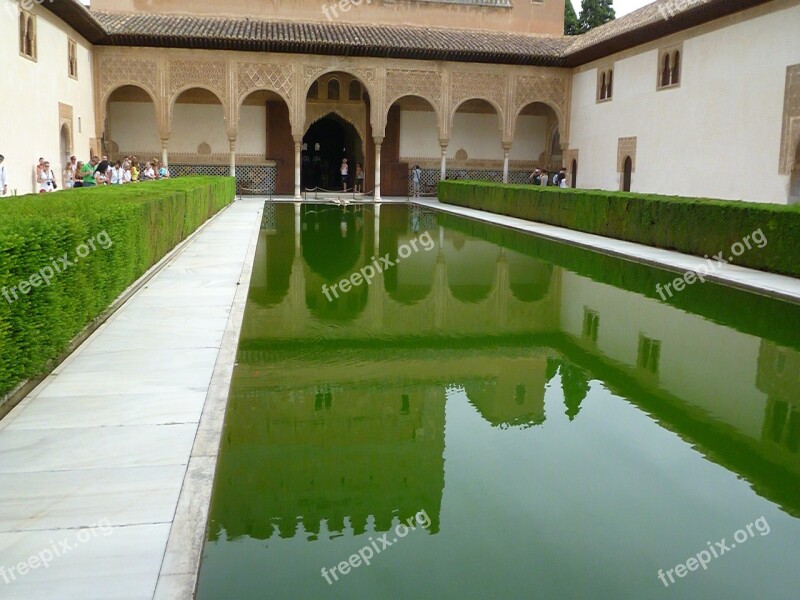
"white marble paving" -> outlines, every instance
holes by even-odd
[[[234,296],[249,283],[249,264],[256,241],[264,199],[239,200],[209,223],[162,266],[161,270],[0,423],[0,599],[152,600],[175,518],[212,380],[226,333],[230,336]],[[10,570],[63,540],[72,540],[74,548],[47,566],[10,577]],[[186,577],[169,574],[164,583],[174,580],[175,599],[187,597]],[[103,522],[102,533],[76,544],[77,536],[99,531],[82,529]],[[203,445],[212,444],[220,429],[210,433],[203,428]],[[187,530],[185,517],[179,529]]]

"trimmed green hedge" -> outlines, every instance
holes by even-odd
[[[732,245],[760,229],[768,242],[761,248],[751,241],[751,248],[733,260],[733,264],[792,276],[800,278],[800,205],[793,206],[591,190],[548,188],[469,181],[439,181],[438,198],[443,202],[520,218],[694,255],[713,257],[722,251],[725,261],[730,257]]]
[[[107,308],[120,294],[181,241],[235,198],[235,179],[222,177],[186,177],[171,180],[142,183],[134,185],[70,190],[49,194],[23,196],[0,200],[0,397],[25,380],[46,372],[51,362],[66,350],[71,340]]]

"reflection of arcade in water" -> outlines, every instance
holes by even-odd
[[[563,409],[570,421],[579,420],[592,381],[637,406],[712,461],[746,479],[757,493],[777,503],[787,512],[800,516],[800,408],[796,393],[800,368],[800,322],[781,302],[708,286],[683,292],[680,308],[659,301],[653,289],[660,272],[506,231],[496,244],[471,236],[476,225],[403,206],[283,205],[267,205],[231,393],[219,471],[236,484],[237,493],[216,496],[212,516],[212,540],[224,528],[228,536],[249,535],[257,538],[334,535],[349,524],[357,534],[372,525],[379,532],[424,507],[438,531],[444,481],[446,388],[461,387],[488,427],[548,427],[543,398],[548,383],[560,381]],[[329,303],[321,290],[356,271],[379,255],[396,256],[398,248],[427,230],[436,244],[430,252],[418,252],[372,281]],[[757,323],[754,314],[774,315],[786,324],[780,330]],[[749,309],[738,312],[727,310],[732,298]]]

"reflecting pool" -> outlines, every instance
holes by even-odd
[[[673,274],[504,229],[403,205],[351,206],[268,204],[265,210],[225,424],[198,592],[199,599],[631,599],[797,599],[800,585],[800,306],[714,285],[695,285],[662,302],[654,287],[675,278]]]

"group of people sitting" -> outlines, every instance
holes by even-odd
[[[563,188],[569,187],[567,180],[567,175],[565,167],[553,174],[551,178],[547,170],[537,169],[528,177],[534,186],[553,186]]]
[[[161,163],[156,159],[146,162],[143,167],[135,156],[128,156],[113,163],[109,161],[107,156],[99,157],[93,156],[89,162],[78,161],[75,156],[71,156],[64,170],[64,184],[66,188],[92,187],[102,185],[119,185],[148,180],[165,179],[170,177],[170,172],[166,164]],[[58,188],[55,175],[49,162],[41,157],[35,168],[35,179],[39,193],[55,192]]]

